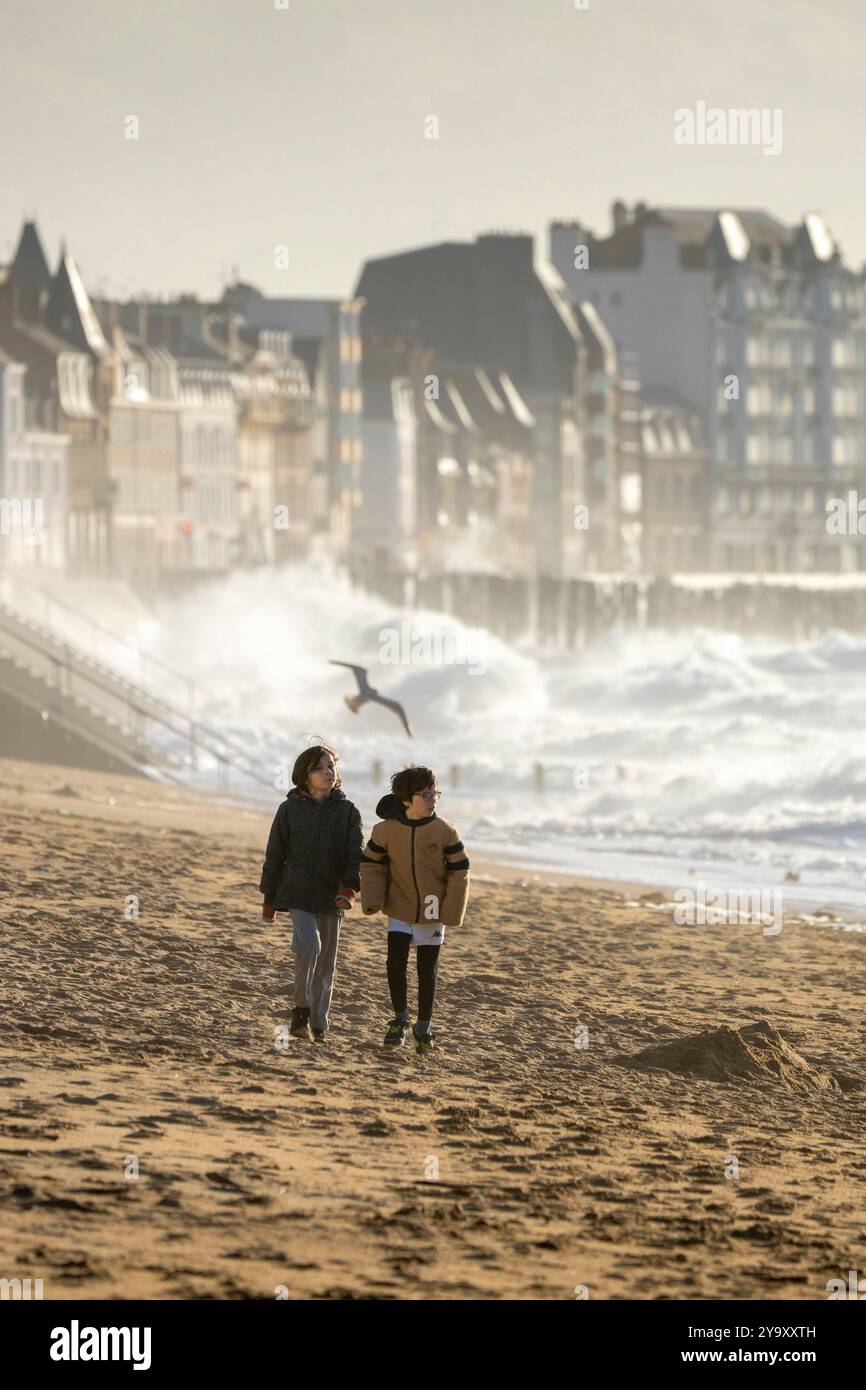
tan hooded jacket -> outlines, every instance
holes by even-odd
[[[386,818],[376,824],[363,854],[361,865],[361,900],[364,913],[370,915],[379,912],[410,924],[428,924],[435,922],[454,927],[461,925],[466,910],[469,888],[469,861],[456,826],[435,814],[416,820],[409,819],[401,802],[392,794],[379,801],[376,812]]]

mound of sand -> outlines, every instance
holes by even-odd
[[[660,1069],[714,1081],[770,1079],[780,1081],[792,1090],[800,1092],[819,1090],[828,1091],[843,1089],[833,1073],[811,1063],[784,1039],[777,1029],[764,1020],[737,1029],[726,1026],[648,1048],[623,1060],[623,1065],[643,1070]]]

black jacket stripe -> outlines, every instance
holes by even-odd
[[[462,860],[455,862],[452,861],[446,862],[445,867],[446,871],[463,870],[467,870],[471,867],[468,858],[464,857]]]
[[[459,852],[463,852],[465,848],[462,840],[452,845],[446,846],[444,851],[446,855],[452,855]]]
[[[366,849],[374,853],[381,854],[386,854],[386,850],[380,846],[371,838],[367,844]]]

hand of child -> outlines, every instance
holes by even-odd
[[[354,903],[357,894],[353,889],[349,888],[341,887],[338,891],[336,898],[336,906],[344,910],[350,910]]]
[[[262,910],[262,918],[268,921],[273,921],[275,917],[275,909],[273,905],[263,901]]]

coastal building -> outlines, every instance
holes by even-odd
[[[109,405],[109,473],[113,495],[114,571],[138,590],[154,591],[165,571],[179,567],[184,554],[179,497],[179,396],[177,366],[170,354],[133,340],[116,327],[113,336],[121,366],[118,388]]]
[[[610,235],[597,237],[580,222],[556,222],[550,228],[550,255],[575,302],[588,301],[598,309],[619,352],[633,353],[642,388],[651,398],[661,392],[699,415],[707,450],[705,568],[755,572],[866,568],[866,558],[855,538],[827,535],[827,500],[866,488],[866,305],[863,276],[847,267],[823,220],[813,213],[791,226],[761,210],[628,207],[617,201]]]
[[[158,515],[171,518],[151,578],[159,571],[165,583],[182,582],[198,572],[218,573],[235,566],[272,563],[309,554],[315,530],[327,525],[327,503],[321,483],[317,486],[314,449],[327,443],[321,395],[322,378],[313,374],[319,394],[311,387],[307,363],[295,349],[291,335],[283,330],[255,328],[228,302],[210,304],[187,294],[174,301],[97,301],[100,324],[137,351],[146,387],[146,412],[163,438],[153,410],[168,406],[175,417],[174,503],[161,505]],[[116,408],[119,415],[129,412],[127,391]],[[162,456],[166,488],[171,470],[166,450]],[[130,358],[123,371],[135,383],[136,368]],[[158,389],[154,388],[154,370],[162,362]],[[143,532],[157,525],[153,510]],[[128,459],[113,465],[114,473],[127,465]]]
[[[232,384],[238,409],[237,417],[238,559],[241,564],[275,563],[306,557],[326,523],[326,500],[315,476],[315,451],[324,424],[304,364],[293,350],[290,334],[264,329],[256,334],[260,345],[242,373],[233,373]]]
[[[659,395],[655,399],[643,398],[640,414],[640,438],[642,454],[642,552],[646,569],[655,574],[702,570],[706,568],[705,548],[707,531],[707,452],[700,412]]]
[[[68,438],[53,431],[27,428],[25,379],[26,366],[13,360],[0,348],[0,563],[64,569],[67,556],[67,490]]]
[[[591,571],[635,570],[640,566],[639,502],[641,483],[640,383],[633,354],[619,351],[595,304],[586,300],[574,303],[574,312],[586,346],[587,362],[585,393],[585,499],[587,507],[587,563]]]
[[[533,465],[533,548],[539,570],[557,577],[579,573],[587,561],[586,531],[576,527],[577,508],[584,503],[583,398],[586,351],[582,336],[559,279],[545,264],[534,264],[532,237],[525,235],[487,234],[470,243],[444,243],[367,261],[356,286],[356,297],[363,301],[361,324],[364,351],[383,335],[434,358],[441,381],[438,400],[425,410],[442,434],[449,433],[441,421],[454,426],[453,438],[459,453],[447,455],[459,466],[450,491],[458,528],[470,512],[469,458],[478,465],[476,497],[483,493],[489,468],[472,451],[477,424],[458,385],[456,373],[482,371],[490,383],[509,381],[526,410],[523,430],[531,418],[531,444],[526,452]],[[429,470],[422,469],[423,489],[430,486]]]
[[[305,363],[312,392],[317,405],[311,468],[314,482],[313,523],[316,533],[335,555],[345,553],[352,539],[355,514],[361,505],[360,479],[363,454],[360,314],[362,305],[357,298],[289,298],[264,296],[255,286],[236,281],[225,290],[222,303],[238,317],[239,331],[278,331],[290,335],[293,352]]]
[[[404,352],[404,344],[387,336],[371,344],[363,363],[362,451],[357,480],[359,505],[355,508],[352,526],[353,559],[363,556],[365,562],[383,570],[412,571],[417,566],[418,550],[419,483],[418,460],[419,415],[414,374],[420,369],[416,354]]]
[[[11,265],[0,271],[0,349],[27,369],[24,380],[26,429],[32,433],[67,436],[65,503],[67,532],[64,550],[69,571],[78,574],[108,574],[111,566],[111,526],[112,496],[107,464],[108,404],[113,392],[117,364],[97,322],[73,258],[64,250],[55,273],[51,276],[35,223],[25,222]]]

